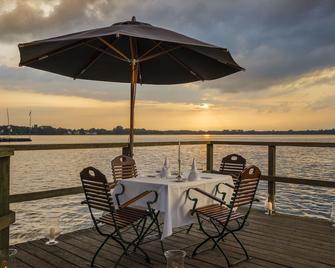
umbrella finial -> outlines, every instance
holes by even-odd
[[[134,22],[136,22],[136,17],[134,16],[133,15],[131,21]]]

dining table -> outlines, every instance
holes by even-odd
[[[215,194],[215,188],[217,184],[222,183],[233,185],[233,178],[229,175],[209,173],[201,173],[199,179],[192,181],[187,180],[179,181],[174,177],[166,178],[160,178],[160,176],[144,175],[140,175],[134,178],[124,179],[119,182],[123,185],[125,189],[124,193],[119,198],[121,203],[134,197],[146,191],[156,191],[158,195],[158,199],[152,206],[155,210],[160,211],[161,217],[163,220],[163,226],[161,240],[173,234],[173,229],[179,227],[190,225],[196,221],[196,218],[189,213],[193,206],[193,202],[187,198],[186,191],[190,188],[196,187],[211,194]],[[192,190],[191,196],[198,199],[197,207],[213,204],[215,201],[200,193]],[[133,206],[147,209],[147,201],[151,200],[153,197],[148,195],[132,204]],[[228,204],[231,199],[233,191],[231,187],[224,185],[220,185],[220,190],[226,193],[225,200]],[[113,195],[118,192],[118,186],[113,190]]]

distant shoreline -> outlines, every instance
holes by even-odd
[[[129,135],[129,129],[118,126],[110,130],[93,128],[89,129],[78,129],[56,128],[49,126],[39,126],[35,125],[31,128],[24,126],[4,125],[0,127],[0,137],[17,136],[29,135],[38,136],[45,136],[64,135],[71,136],[78,135],[82,136],[89,135]],[[135,135],[335,135],[335,128],[331,129],[307,130],[207,130],[209,131],[199,130],[195,131],[191,130],[158,130],[134,129]]]

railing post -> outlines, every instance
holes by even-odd
[[[269,145],[268,148],[268,176],[275,176],[276,172],[276,146],[273,145]],[[270,215],[274,213],[275,211],[275,194],[276,186],[274,181],[268,181],[268,210]]]
[[[5,220],[1,222],[8,222],[3,225],[5,226],[0,226],[0,251],[2,255],[8,256],[9,244],[9,224],[10,220],[9,219],[10,215],[9,204],[9,196],[10,174],[10,156],[14,154],[14,150],[4,149],[0,151],[0,218]]]
[[[124,155],[129,156],[130,154],[130,150],[129,146],[125,146],[127,147],[122,147],[122,155]]]
[[[213,159],[214,155],[213,157],[214,151],[214,144],[211,142],[207,144],[206,153],[207,151],[206,164],[206,171],[208,172],[212,172],[213,170]]]

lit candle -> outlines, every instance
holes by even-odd
[[[1,268],[8,268],[9,266],[9,265],[7,260],[3,260],[1,263]]]
[[[273,214],[272,213],[273,206],[272,208],[272,202],[268,202],[268,208],[269,214]]]

